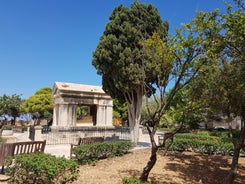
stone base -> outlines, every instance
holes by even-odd
[[[13,136],[2,136],[1,138],[7,141],[4,143],[12,143],[16,142],[16,138]]]

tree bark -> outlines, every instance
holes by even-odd
[[[224,184],[233,184],[234,181],[237,174],[238,167],[238,163],[239,155],[241,147],[239,146],[240,147],[239,149],[237,145],[236,148],[235,148],[233,157],[232,161],[231,168],[227,177],[225,180]]]
[[[234,181],[236,177],[238,169],[238,163],[240,152],[240,150],[244,147],[245,135],[244,118],[245,117],[242,117],[241,124],[242,125],[241,130],[240,140],[236,144],[234,148],[234,154],[232,160],[231,168],[228,175],[225,180],[224,183],[225,184],[233,184]]]
[[[137,144],[139,137],[139,127],[141,116],[141,111],[143,94],[143,90],[141,88],[137,88],[139,89],[134,92],[126,94],[126,98],[125,98],[127,102],[128,106],[128,116],[130,131],[132,137],[132,141],[136,144]]]
[[[158,148],[155,144],[154,146],[152,146],[151,150],[151,154],[150,159],[147,164],[144,168],[142,173],[140,177],[140,179],[142,182],[146,182],[148,179],[149,174],[152,169],[154,166],[157,160],[157,154]]]
[[[148,179],[149,174],[152,169],[154,166],[157,160],[157,156],[158,146],[156,144],[154,137],[155,133],[155,130],[157,126],[155,123],[155,127],[154,125],[153,130],[149,130],[151,129],[148,127],[147,127],[150,138],[151,144],[152,145],[151,150],[151,154],[150,159],[147,164],[144,168],[142,174],[141,173],[140,179],[142,182],[146,182]]]

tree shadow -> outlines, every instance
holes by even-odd
[[[158,151],[158,158],[157,162],[165,161],[165,163],[162,163],[162,168],[155,172],[151,172],[149,176],[148,180],[152,184],[156,184],[160,182],[164,184],[179,184],[178,181],[185,181],[186,184],[222,184],[224,180],[228,174],[230,169],[231,161],[232,157],[225,156],[219,155],[204,155],[196,153],[184,152],[183,153],[179,152],[170,152],[164,157],[164,151]],[[244,184],[245,178],[245,166],[239,164],[239,171],[242,171],[237,176],[234,184]],[[121,171],[119,171],[123,174],[128,175],[139,178],[143,170],[135,169],[129,169]]]
[[[224,180],[228,174],[230,167],[231,163],[230,165],[229,159],[233,159],[230,157],[219,155],[204,155],[196,153],[189,153],[173,152],[168,154],[169,158],[164,168],[165,170],[169,170],[174,171],[179,173],[178,176],[188,183],[196,183],[215,184],[219,184],[223,183]],[[244,174],[242,175],[238,175],[235,182],[237,184],[243,184],[245,180],[245,176]],[[245,168],[245,167],[241,165],[239,165],[239,170],[244,172]]]

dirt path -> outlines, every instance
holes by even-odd
[[[167,184],[221,184],[228,172],[231,160],[231,157],[216,155],[203,155],[194,153],[186,152],[182,153],[176,152],[170,152],[167,156],[163,156],[160,151],[158,155],[158,160],[149,177],[149,181],[154,184],[158,181]],[[142,150],[137,150],[130,153],[121,157],[111,158],[99,161],[93,166],[91,165],[84,165],[80,167],[80,176],[78,180],[73,184],[120,184],[123,177],[127,177],[132,176],[139,177],[150,156],[150,149],[144,149]],[[239,162],[240,164],[239,170],[239,174],[236,180],[235,184],[245,184],[245,158],[240,158]]]

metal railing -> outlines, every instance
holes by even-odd
[[[50,132],[46,133],[46,132],[42,134],[42,139],[47,141],[47,144],[73,144],[77,143],[78,140],[81,136],[81,138],[86,137],[105,137],[106,142],[107,141],[124,140],[131,140],[131,137],[129,127],[99,127],[94,126],[90,127],[52,127]]]

